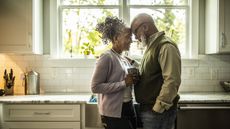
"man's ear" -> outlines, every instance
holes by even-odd
[[[144,33],[145,32],[147,32],[149,28],[148,27],[145,23],[143,26]]]

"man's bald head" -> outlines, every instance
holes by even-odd
[[[131,24],[131,29],[132,33],[136,36],[134,37],[140,41],[141,41],[141,36],[142,36],[146,37],[147,41],[149,37],[150,36],[155,33],[159,31],[158,30],[156,26],[155,25],[153,18],[149,15],[145,13],[140,13],[142,14],[138,14],[133,20]]]
[[[134,32],[141,24],[145,23],[149,23],[154,24],[154,22],[153,18],[149,15],[145,13],[140,13],[142,14],[138,14],[133,20],[131,24],[132,32]]]

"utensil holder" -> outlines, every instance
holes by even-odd
[[[14,95],[14,86],[12,86],[8,87],[9,84],[7,84],[11,82],[8,81],[7,83],[5,80],[4,87],[5,95]]]

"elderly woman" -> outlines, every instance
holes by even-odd
[[[103,125],[104,125],[105,129],[136,129],[136,117],[135,112],[132,101],[132,86],[135,81],[130,73],[129,75],[126,69],[132,67],[130,63],[127,59],[122,56],[122,52],[129,50],[131,42],[131,29],[126,27],[122,20],[121,20],[116,17],[107,17],[104,22],[97,24],[96,30],[102,34],[102,40],[106,42],[108,41],[112,42],[112,49],[105,52],[101,55],[97,61],[94,73],[93,74],[91,85],[91,89],[93,93],[99,93],[98,103],[99,111]]]

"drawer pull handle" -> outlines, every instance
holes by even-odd
[[[221,43],[223,49],[225,46],[225,33],[222,32],[221,35]]]
[[[34,115],[50,115],[52,113],[48,112],[34,112]]]

